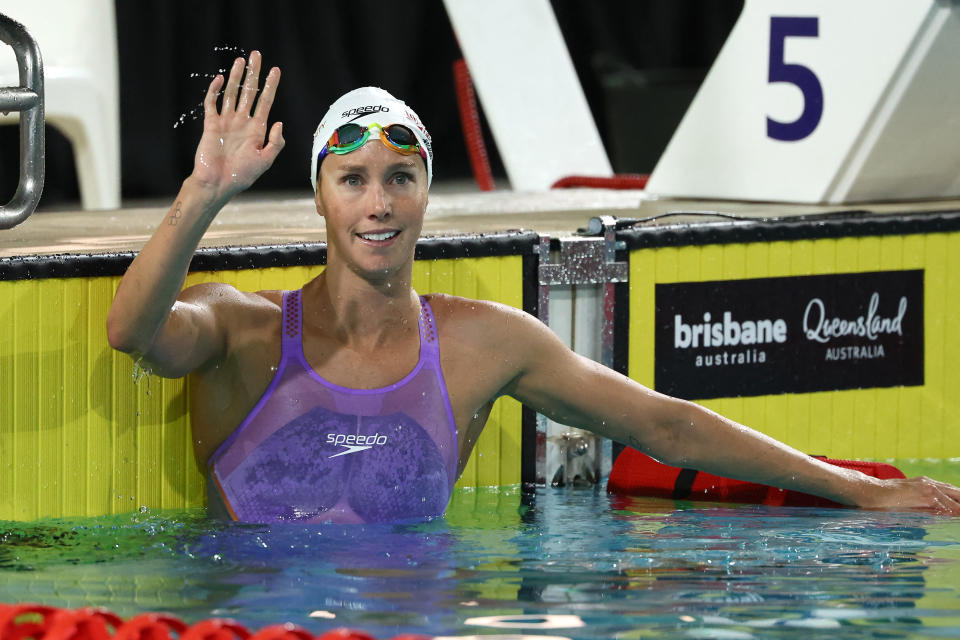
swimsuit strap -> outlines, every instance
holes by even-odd
[[[421,349],[421,359],[428,355],[433,359],[439,358],[439,344],[434,316],[431,308],[429,304],[423,296],[419,296],[421,311],[419,319],[419,326]]]
[[[301,330],[301,290],[294,291],[283,291],[281,306],[283,314],[281,332],[281,358],[276,372],[267,389],[243,421],[231,434],[228,438],[221,443],[207,461],[208,469],[213,469],[224,453],[229,450],[238,439],[246,436],[242,435],[248,426],[268,403],[276,390],[281,376],[288,366],[288,360],[299,357],[303,359],[302,353]]]
[[[283,315],[282,340],[282,358],[302,352],[302,340],[301,336],[302,326],[302,310],[301,295],[302,291],[298,289],[293,291],[284,291],[282,299]]]
[[[430,305],[424,297],[420,295],[421,312],[419,321],[420,335],[420,365],[429,369],[433,369],[436,375],[440,393],[443,399],[447,420],[449,425],[451,441],[453,445],[453,459],[449,463],[451,470],[456,468],[456,455],[458,439],[457,427],[450,400],[449,393],[444,377],[440,360],[440,351],[438,335],[435,318]],[[455,479],[451,477],[451,486]]]
[[[283,316],[282,339],[282,358],[302,354],[302,289],[291,291],[284,291],[282,298]],[[428,355],[434,360],[439,356],[439,346],[435,320],[432,310],[425,297],[419,296],[420,306],[419,329],[422,357]]]

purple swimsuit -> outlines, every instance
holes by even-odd
[[[273,380],[253,410],[208,461],[208,491],[212,512],[224,506],[234,520],[262,523],[282,521],[355,523],[388,522],[442,515],[446,507],[456,478],[458,455],[456,426],[440,365],[438,339],[431,307],[422,297],[419,323],[420,355],[415,368],[400,381],[378,389],[352,389],[338,386],[317,375],[303,355],[301,327],[301,290],[283,293],[282,356]]]

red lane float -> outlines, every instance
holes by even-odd
[[[75,610],[61,610],[57,612],[42,636],[43,640],[109,640],[114,637],[114,632],[124,624],[123,620],[113,613],[101,608],[84,608]]]
[[[314,640],[314,636],[308,631],[291,623],[283,623],[285,624],[272,625],[264,628],[252,636],[251,640]]]
[[[251,632],[243,626],[231,620],[223,619],[210,619],[199,622],[189,628],[181,635],[181,640],[246,640],[250,637]]]
[[[114,636],[114,640],[175,640],[181,637],[187,628],[186,623],[174,617],[155,613],[146,613],[133,617],[123,625]]]
[[[774,506],[837,507],[844,505],[820,497],[800,492],[780,489],[772,486],[736,480],[698,471],[665,465],[632,448],[625,448],[617,458],[610,473],[607,489],[609,493],[666,498],[678,500],[695,500],[762,504]],[[879,479],[904,478],[904,474],[895,466],[884,463],[834,459],[818,456],[814,457],[834,466],[857,470]]]
[[[59,611],[58,609],[41,605],[31,604],[7,605],[0,605],[0,640],[20,640],[40,637],[46,630],[49,624]]]
[[[140,614],[126,621],[106,609],[89,607],[72,610],[27,603],[13,605],[0,603],[0,640],[378,640],[361,630],[339,628],[315,636],[305,629],[291,623],[270,625],[254,633],[235,621],[227,619],[210,619],[201,621],[191,626],[173,616],[155,613]],[[389,640],[430,640],[429,636],[414,634],[395,635]]]

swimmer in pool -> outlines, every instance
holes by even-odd
[[[223,206],[267,170],[284,146],[281,122],[267,124],[281,74],[273,67],[258,92],[262,56],[255,52],[212,81],[204,101],[204,128],[193,167],[168,214],[123,277],[108,317],[108,341],[163,377],[190,375],[193,435],[197,460],[206,465],[211,509],[242,521],[271,522],[284,520],[350,522],[396,521],[440,515],[498,396],[508,395],[557,421],[626,443],[668,464],[815,494],[849,505],[867,508],[920,509],[960,515],[960,488],[927,478],[881,480],[822,462],[693,403],[662,395],[569,350],[542,322],[520,311],[499,304],[438,294],[420,296],[411,286],[414,250],[424,220],[433,165],[430,136],[412,109],[380,89],[362,88],[342,96],[323,117],[315,135],[310,176],[318,214],[326,220],[327,268],[297,291],[243,292],[224,284],[202,284],[182,290],[189,262],[202,236]]]

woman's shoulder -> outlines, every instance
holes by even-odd
[[[205,282],[193,285],[184,289],[178,298],[182,301],[197,304],[222,307],[260,307],[269,306],[276,307],[281,304],[283,291],[279,290],[263,290],[254,292],[241,290],[232,285],[219,282]]]
[[[476,319],[483,320],[498,316],[511,317],[530,316],[524,312],[509,305],[493,301],[470,298],[442,293],[431,293],[423,296],[427,301],[436,316],[440,318],[460,321],[468,321]]]
[[[543,325],[532,315],[506,304],[439,293],[424,295],[434,313],[440,334],[473,341],[493,340],[499,344],[521,338],[530,331],[538,331]]]
[[[269,316],[275,315],[280,318],[281,312],[283,290],[244,291],[226,283],[214,282],[196,284],[183,290],[178,299],[182,302],[202,307],[227,329],[240,329],[249,324],[259,325]]]

